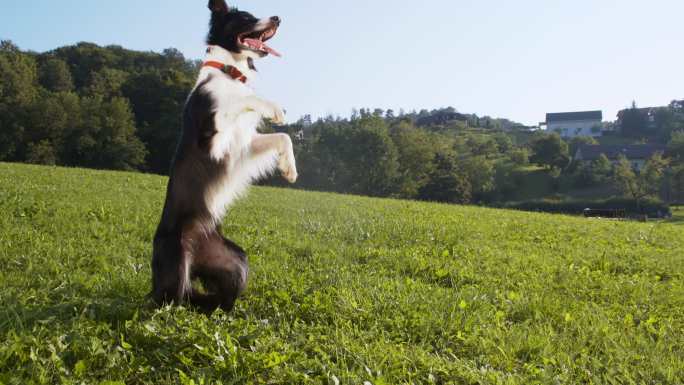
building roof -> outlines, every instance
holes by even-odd
[[[665,152],[667,146],[655,144],[646,144],[642,145],[584,145],[579,147],[577,153],[576,158],[579,160],[596,160],[603,154],[609,159],[613,160],[617,159],[620,154],[624,155],[627,159],[648,159],[653,156],[656,152]]]
[[[575,112],[553,113],[548,113],[546,116],[546,123],[557,122],[572,121],[576,121],[597,120],[601,121],[603,117],[602,115],[602,111],[585,111],[581,112]]]

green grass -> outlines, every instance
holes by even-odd
[[[684,206],[675,206],[671,207],[672,214],[672,218],[667,221],[671,223],[684,224]]]
[[[249,251],[252,270],[250,288],[233,313],[206,317],[181,308],[151,309],[144,298],[149,289],[151,240],[163,199],[165,179],[157,176],[0,164],[0,350],[0,384],[336,384],[432,384],[632,383],[675,384],[684,382],[684,227],[675,224],[602,221],[570,217],[261,188],[256,188],[230,212],[224,232]]]

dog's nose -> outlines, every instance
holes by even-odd
[[[281,21],[281,20],[278,16],[274,16],[270,18],[272,19],[271,20],[274,24],[279,25],[280,25]]]

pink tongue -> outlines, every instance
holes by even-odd
[[[252,49],[261,51],[266,52],[273,55],[277,57],[283,57],[280,53],[269,47],[264,43],[261,40],[257,39],[246,38],[241,42]]]

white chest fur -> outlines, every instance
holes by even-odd
[[[252,89],[242,82],[234,80],[218,69],[211,67],[204,67],[200,72],[197,82],[198,86],[208,80],[201,91],[208,93],[212,102],[212,109],[215,114],[214,127],[216,131],[210,146],[210,156],[214,161],[223,163],[226,168],[224,176],[211,185],[205,198],[207,207],[215,222],[220,222],[227,208],[246,191],[252,181],[272,172],[277,162],[277,151],[270,151],[256,155],[251,153],[251,143],[258,134],[257,130],[264,116],[263,108]],[[220,49],[212,49],[206,60],[233,65],[250,76],[254,75],[252,71],[234,60],[234,58]]]

